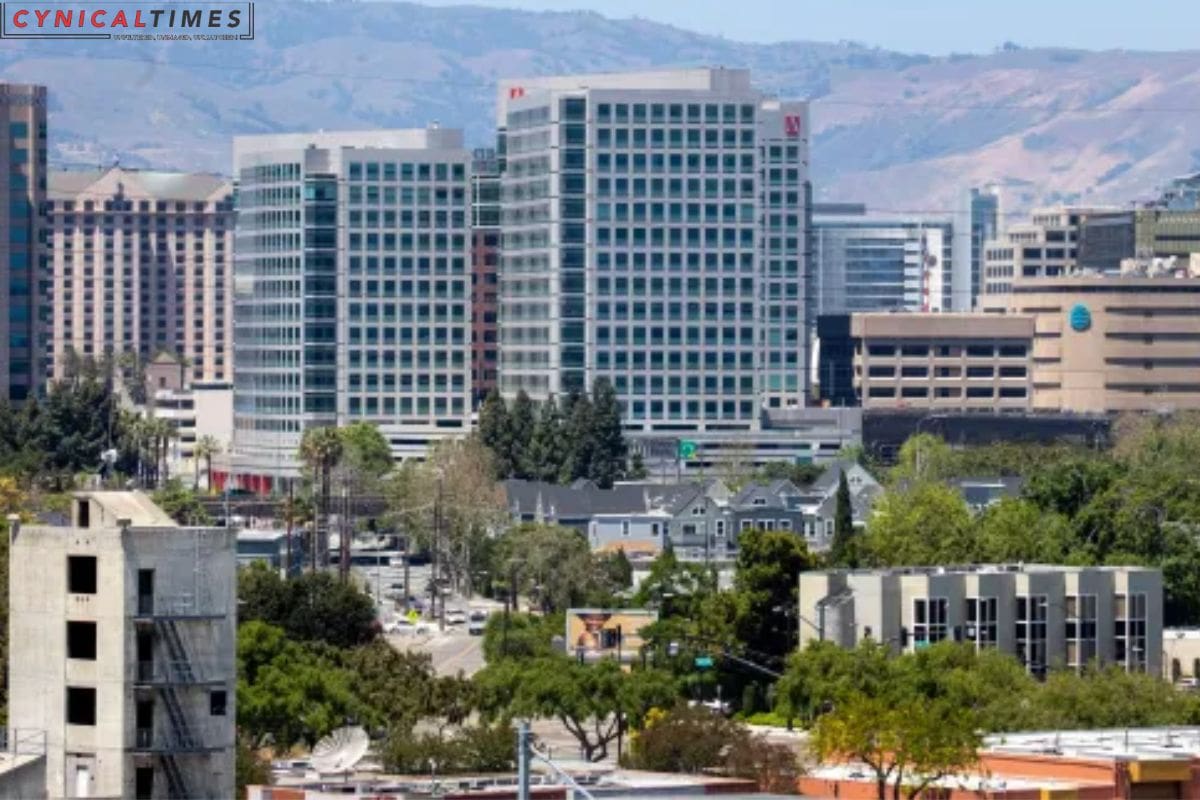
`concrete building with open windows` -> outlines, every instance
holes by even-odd
[[[943,640],[972,642],[979,648],[995,648],[1015,656],[1033,675],[1041,676],[1053,668],[1081,669],[1094,662],[1121,666],[1130,671],[1160,674],[1163,639],[1162,572],[1144,567],[1076,567],[1045,565],[974,565],[801,573],[799,586],[800,646],[819,638],[850,648],[869,638],[909,652]]]
[[[235,265],[235,482],[256,491],[270,491],[300,475],[295,456],[304,429],[360,421],[378,424],[397,458],[423,457],[428,443],[468,432],[471,418],[471,152],[463,146],[462,131],[432,127],[426,129],[307,133],[235,137],[234,158],[239,187]]]
[[[865,409],[994,410],[1021,412],[1030,409],[1032,391],[1030,365],[1034,328],[1033,317],[1026,315],[1001,316],[980,314],[877,314],[853,314],[850,333],[854,344],[854,377],[857,395]]]
[[[47,92],[45,86],[0,82],[0,173],[4,178],[0,185],[0,309],[0,397],[17,404],[37,393],[43,383],[42,360],[46,334],[40,321],[40,313],[48,288],[43,281],[43,209],[47,186]]]
[[[1006,294],[1018,278],[1058,277],[1070,274],[1077,266],[1080,229],[1088,215],[1112,211],[1108,209],[1063,206],[1034,210],[1030,222],[1010,225],[995,239],[984,244],[982,295]]]
[[[523,390],[536,399],[587,389],[601,376],[613,382],[630,432],[723,432],[734,437],[755,433],[762,425],[761,409],[803,407],[808,396],[809,132],[807,103],[775,99],[753,86],[748,70],[712,68],[503,80],[498,91],[498,123],[502,156],[503,245],[500,290],[500,389],[508,398]]]
[[[1200,280],[1182,274],[1170,277],[1149,277],[1086,275],[1052,278],[1023,278],[1014,280],[1009,293],[985,298],[984,311],[1034,318],[1032,362],[1033,410],[1096,413],[1131,411],[1171,411],[1200,408]]]
[[[90,492],[74,496],[70,528],[10,524],[9,635],[9,735],[20,729],[45,730],[47,797],[190,798],[220,800],[234,796],[236,658],[236,534],[233,528],[180,527],[141,492]]]

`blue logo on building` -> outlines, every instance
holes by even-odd
[[[1092,321],[1089,309],[1083,304],[1077,304],[1071,308],[1069,315],[1069,322],[1072,329],[1077,332],[1083,332],[1089,329]]]

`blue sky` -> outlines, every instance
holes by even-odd
[[[1200,10],[1193,0],[476,0],[470,4],[537,10],[590,9],[612,17],[640,16],[694,30],[741,40],[771,42],[801,39],[825,41],[852,40],[891,49],[940,55],[952,52],[988,52],[1007,40],[1026,46],[1057,46],[1088,49],[1175,50],[1200,48]],[[419,0],[430,5],[461,5],[463,0]]]

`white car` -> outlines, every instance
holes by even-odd
[[[449,625],[462,625],[467,623],[467,615],[462,609],[451,609],[446,612],[446,623]]]
[[[482,636],[485,632],[488,616],[486,612],[478,610],[474,610],[469,616],[468,629],[468,633],[473,636]]]
[[[388,624],[385,628],[386,633],[394,635],[420,635],[430,633],[430,626],[424,621],[413,622],[405,618],[400,618]]]

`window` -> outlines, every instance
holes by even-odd
[[[975,642],[977,649],[992,648],[997,647],[998,633],[998,601],[996,597],[968,597],[966,601],[966,627],[964,633],[966,640]]]
[[[1031,674],[1041,677],[1045,674],[1047,667],[1047,655],[1046,644],[1048,603],[1046,595],[1033,595],[1031,596],[1018,596],[1016,600],[1017,606],[1015,628],[1016,654],[1018,658]]]
[[[628,521],[622,521],[621,526],[621,533],[623,537],[628,537],[630,533],[630,526]]]
[[[96,660],[97,654],[97,626],[96,622],[67,621],[67,659]]]
[[[740,520],[740,531],[742,532],[751,531],[753,524],[751,520]]]
[[[154,771],[153,767],[142,766],[135,769],[135,800],[149,800],[153,797],[154,777]]]
[[[93,556],[68,556],[68,592],[74,594],[97,594],[97,558]]]
[[[947,620],[948,616],[948,598],[914,598],[913,603],[913,631],[912,640],[914,649],[919,649],[947,638],[948,632]]]
[[[66,724],[92,726],[96,725],[96,689],[89,687],[67,687],[66,710]]]
[[[1143,592],[1129,595],[1119,594],[1114,595],[1114,658],[1117,663],[1123,664],[1128,671],[1144,672],[1146,668],[1147,653],[1146,648],[1146,596]]]
[[[1097,595],[1067,595],[1065,599],[1065,626],[1064,635],[1066,640],[1067,666],[1078,670],[1086,666],[1097,657]]]
[[[210,692],[210,716],[226,716],[227,694],[225,690],[215,690]]]
[[[717,520],[715,524],[715,536],[718,538],[723,538],[725,535],[725,520]]]

